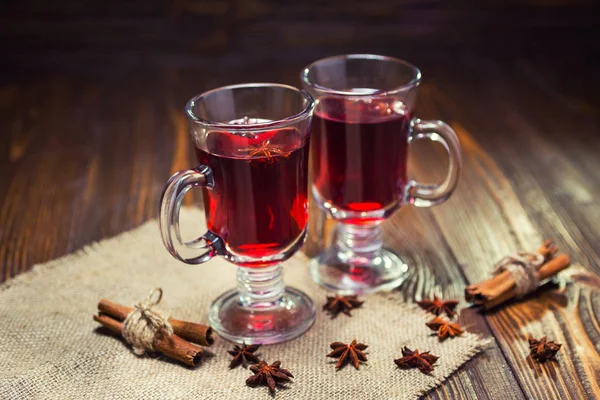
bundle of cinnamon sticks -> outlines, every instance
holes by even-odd
[[[187,365],[194,367],[198,364],[203,352],[202,346],[210,346],[215,341],[212,337],[212,330],[210,326],[169,318],[168,322],[171,324],[174,334],[167,336],[157,336],[153,345],[154,349],[168,357],[179,361]],[[114,303],[106,299],[101,299],[98,305],[98,315],[94,315],[94,320],[117,334],[121,335],[124,321],[134,308]]]
[[[517,296],[516,282],[512,274],[507,269],[492,278],[477,284],[468,286],[465,290],[465,299],[474,304],[483,306],[486,309],[490,309],[499,305]],[[563,253],[557,254],[558,248],[553,243],[552,239],[547,239],[536,251],[544,257],[544,263],[538,268],[536,273],[538,282],[542,282],[568,267],[571,261],[569,256]]]

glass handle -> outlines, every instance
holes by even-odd
[[[435,120],[425,120],[413,119],[411,133],[409,137],[409,143],[414,140],[425,139],[440,143],[448,153],[448,172],[446,177],[441,184],[423,184],[412,180],[408,182],[405,195],[407,202],[418,207],[428,207],[442,203],[447,200],[455,189],[459,179],[462,167],[462,159],[460,143],[456,134],[452,128],[443,121]]]
[[[223,240],[218,236],[209,230],[202,236],[186,243],[182,239],[179,224],[180,208],[185,194],[194,187],[212,187],[214,182],[211,168],[199,164],[195,169],[179,171],[170,178],[163,191],[160,202],[159,221],[160,230],[163,242],[168,251],[176,258],[188,264],[199,264],[207,261],[219,254],[224,254]]]

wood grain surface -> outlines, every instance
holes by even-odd
[[[99,0],[74,1],[70,0],[4,0],[0,9],[0,46],[4,67],[21,74],[30,75],[49,70],[84,75],[94,73],[111,76],[132,74],[142,69],[179,65],[199,67],[244,65],[257,68],[289,62],[303,62],[329,55],[364,51],[406,58],[420,65],[427,60],[453,60],[457,51],[503,57],[516,54],[527,57],[543,52],[555,59],[566,60],[582,50],[593,54],[600,49],[600,43],[595,38],[597,31],[597,6],[593,0],[494,0],[478,1],[456,0],[335,0],[321,1],[243,0],[131,0],[116,3]]]
[[[421,118],[444,119],[458,132],[464,152],[464,171],[457,191],[447,203],[430,209],[403,208],[385,223],[385,242],[411,266],[411,278],[396,292],[410,301],[434,295],[461,298],[465,285],[488,278],[492,264],[503,256],[520,249],[535,249],[544,238],[551,237],[575,262],[556,284],[547,285],[537,294],[485,314],[462,303],[460,319],[467,329],[494,338],[488,349],[459,369],[448,381],[425,397],[451,399],[600,399],[600,206],[600,121],[597,70],[580,63],[574,76],[567,62],[540,62],[525,58],[501,61],[469,55],[423,65],[424,80],[415,113]],[[157,215],[158,200],[164,183],[173,172],[194,165],[182,108],[188,98],[207,89],[235,82],[268,80],[298,85],[298,72],[304,64],[293,62],[268,68],[218,65],[156,69],[116,78],[63,75],[15,79],[0,86],[0,281],[8,280],[37,264],[67,254],[91,242],[126,231]],[[444,171],[446,160],[440,148],[425,142],[411,146],[410,173],[423,181],[436,181]],[[528,359],[527,337],[544,335],[563,344],[556,363],[537,364]],[[304,250],[312,254],[329,241],[332,224],[313,205],[311,209],[310,238]],[[192,193],[186,203],[198,202],[198,194]],[[214,13],[222,12],[215,1]]]

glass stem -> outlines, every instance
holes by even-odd
[[[356,225],[352,224],[338,223],[337,228],[337,234],[335,246],[338,251],[338,257],[343,261],[354,266],[367,265],[372,264],[373,259],[381,255],[383,240],[383,231],[380,224],[374,224]]]
[[[237,285],[240,301],[244,307],[248,307],[252,308],[257,307],[261,308],[275,305],[281,300],[284,294],[285,286],[283,279],[282,269],[282,265],[279,264],[274,266],[262,268],[249,268],[239,267],[237,273]]]

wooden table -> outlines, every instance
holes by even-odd
[[[578,399],[600,397],[600,206],[600,122],[597,72],[582,66],[520,60],[493,62],[471,56],[423,65],[424,79],[417,108],[419,117],[445,119],[458,131],[464,152],[464,170],[458,190],[446,204],[430,209],[404,208],[385,224],[386,244],[398,251],[412,267],[412,276],[399,292],[408,299],[419,299],[433,294],[461,298],[465,285],[488,278],[492,264],[504,255],[520,249],[535,249],[544,238],[551,237],[574,261],[564,287],[550,286],[533,296],[484,315],[474,309],[464,308],[460,320],[469,330],[493,337],[494,342],[427,397],[436,398],[545,398]],[[250,80],[284,82],[297,85],[300,64],[287,67],[176,69],[143,73],[123,79],[74,77],[22,79],[0,86],[0,120],[3,132],[0,149],[0,282],[17,275],[37,264],[70,253],[94,241],[120,233],[156,216],[161,188],[171,173],[193,164],[182,106],[192,95],[217,86]],[[412,174],[422,179],[438,179],[446,163],[441,150],[427,143],[415,145],[411,154]],[[528,360],[527,336],[547,335],[563,345],[557,363],[536,364]],[[320,245],[323,219],[313,208],[309,253]]]

